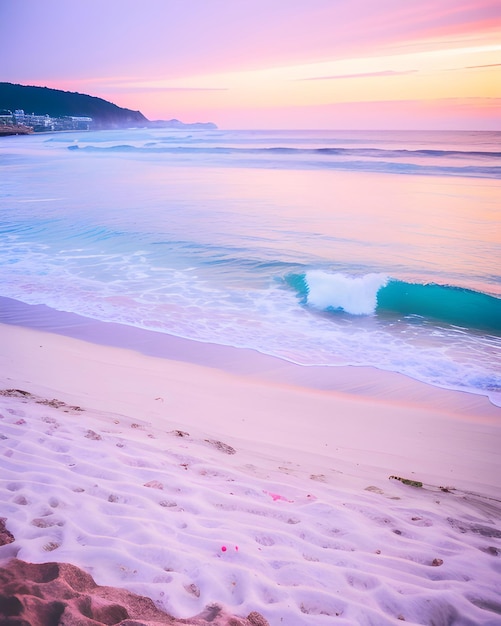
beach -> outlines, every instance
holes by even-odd
[[[1,324],[1,517],[15,540],[0,547],[1,564],[15,558],[32,563],[71,563],[91,575],[98,585],[118,587],[151,598],[158,608],[180,619],[202,614],[214,602],[241,619],[256,611],[272,624],[395,624],[402,620],[418,624],[500,624],[499,582],[501,545],[500,409],[481,396],[434,388],[399,375],[366,368],[323,368],[310,378],[325,379],[321,389],[301,380],[291,364],[243,350],[222,353],[219,347],[176,339],[160,357],[106,343],[109,328],[101,323],[86,339],[10,324]]]
[[[499,132],[444,131],[190,131],[152,128],[5,138],[0,155],[5,178],[0,199],[0,620],[69,626],[185,624],[223,626],[382,626],[406,623],[430,626],[494,626],[501,623],[501,297],[499,274]]]

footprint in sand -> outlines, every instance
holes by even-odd
[[[231,446],[220,441],[211,439],[205,439],[206,444],[207,443],[218,450],[226,454],[231,455],[236,454],[236,450]]]
[[[480,547],[479,549],[484,552],[490,555],[495,556],[499,556],[501,553],[501,551],[497,548],[493,546],[487,546],[485,547]]]
[[[42,421],[50,426],[45,432],[45,434],[51,435],[61,426],[59,422],[55,419],[51,417],[45,416],[41,418]]]
[[[310,477],[310,479],[315,481],[322,482],[326,482],[327,480],[325,475],[323,474],[311,474]]]
[[[43,518],[35,518],[29,523],[32,525],[39,528],[49,528],[55,526],[63,526],[64,522],[62,520],[54,519],[47,517]]]
[[[17,491],[21,489],[22,489],[23,485],[20,483],[12,482],[14,483],[8,483],[6,486],[6,488],[10,491]]]
[[[256,538],[255,536],[255,541],[259,544],[265,546],[271,546],[275,545],[275,541],[272,537],[268,536],[257,536]]]
[[[101,440],[102,438],[101,436],[94,431],[89,429],[85,435],[86,438],[93,440]]]
[[[371,590],[377,587],[381,584],[377,578],[368,576],[363,576],[358,574],[356,575],[346,575],[346,579],[349,585],[354,588],[358,590],[365,591]]]

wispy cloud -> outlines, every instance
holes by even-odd
[[[476,69],[494,67],[501,67],[501,63],[496,63],[492,64],[488,64],[478,65],[466,66],[465,70],[466,69]]]
[[[127,0],[127,11],[122,11],[125,0],[89,0],[83,13],[76,3],[59,0],[44,2],[0,2],[10,27],[0,36],[0,58],[16,50],[3,69],[2,80],[35,84],[95,95],[129,108],[139,109],[150,119],[172,116],[213,119],[222,125],[252,127],[291,124],[302,128],[311,123],[311,107],[325,107],[325,116],[317,122],[327,128],[338,122],[337,112],[327,108],[337,102],[347,121],[355,107],[342,102],[360,102],[360,124],[378,124],[366,102],[378,97],[391,104],[375,106],[382,124],[393,125],[397,109],[390,103],[404,96],[431,104],[407,106],[406,125],[416,125],[421,115],[431,116],[435,104],[440,124],[451,125],[446,108],[437,104],[436,98],[500,95],[495,74],[501,65],[501,0],[422,0],[413,3],[400,0],[362,0],[340,1],[242,0],[238,2],[195,0],[148,0],[148,12],[141,3]],[[120,28],[116,28],[117,14],[123,14]],[[82,36],[75,38],[75,22]],[[60,50],[71,50],[71,55],[62,55]],[[491,126],[499,127],[498,117]]]
[[[378,77],[387,77],[405,75],[419,72],[415,69],[402,71],[387,70],[372,72],[346,74],[340,74],[328,76],[310,77],[306,78],[296,79],[302,81],[331,80],[348,79]]]
[[[158,86],[152,86],[144,85],[146,86],[130,85],[125,84],[122,86],[108,87],[107,91],[124,92],[130,93],[135,92],[145,93],[172,92],[222,92],[230,90],[226,87],[194,87]]]
[[[446,67],[439,70],[441,72],[461,72],[465,70],[478,69],[487,69],[492,68],[501,67],[501,63],[494,63],[490,64],[469,65],[465,66],[463,65],[455,67]]]

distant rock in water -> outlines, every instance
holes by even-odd
[[[160,120],[152,121],[148,124],[153,127],[162,128],[194,129],[211,130],[217,130],[217,125],[212,122],[206,122],[184,123],[176,119],[169,120]]]
[[[5,109],[13,112],[21,109],[30,114],[45,115],[55,118],[78,116],[92,117],[92,129],[104,129],[142,127],[160,127],[198,129],[217,129],[216,125],[211,123],[198,123],[186,124],[176,119],[165,121],[150,122],[141,112],[123,108],[101,98],[74,92],[70,92],[39,86],[27,86],[4,82],[0,82],[0,109]]]

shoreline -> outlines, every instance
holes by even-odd
[[[485,397],[434,388],[401,375],[364,367],[306,368],[252,351],[197,342],[116,324],[97,322],[40,306],[18,305],[14,306],[19,322],[0,323],[0,337],[3,347],[0,380],[4,388],[18,388],[49,399],[53,398],[94,410],[143,419],[158,426],[166,424],[175,429],[194,429],[209,437],[216,436],[259,454],[263,450],[285,456],[316,458],[319,465],[327,467],[335,457],[336,462],[371,466],[380,475],[418,475],[418,479],[433,483],[453,478],[468,489],[483,488],[488,495],[497,495],[501,486],[501,480],[492,469],[492,456],[501,445],[501,411]],[[24,312],[25,318],[19,319],[20,307]],[[56,312],[58,328],[54,326]]]
[[[342,366],[302,365],[248,348],[240,348],[226,345],[203,342],[155,331],[113,322],[105,322],[76,314],[57,310],[44,305],[31,305],[15,299],[0,296],[0,324],[12,325],[55,334],[103,346],[134,351],[146,356],[193,364],[279,384],[289,384],[320,391],[334,391],[375,400],[415,401],[428,408],[440,408],[453,411],[459,418],[464,414],[468,420],[474,412],[479,419],[501,419],[501,409],[486,395],[457,390],[449,390],[428,384],[399,373],[383,370],[369,366]]]

